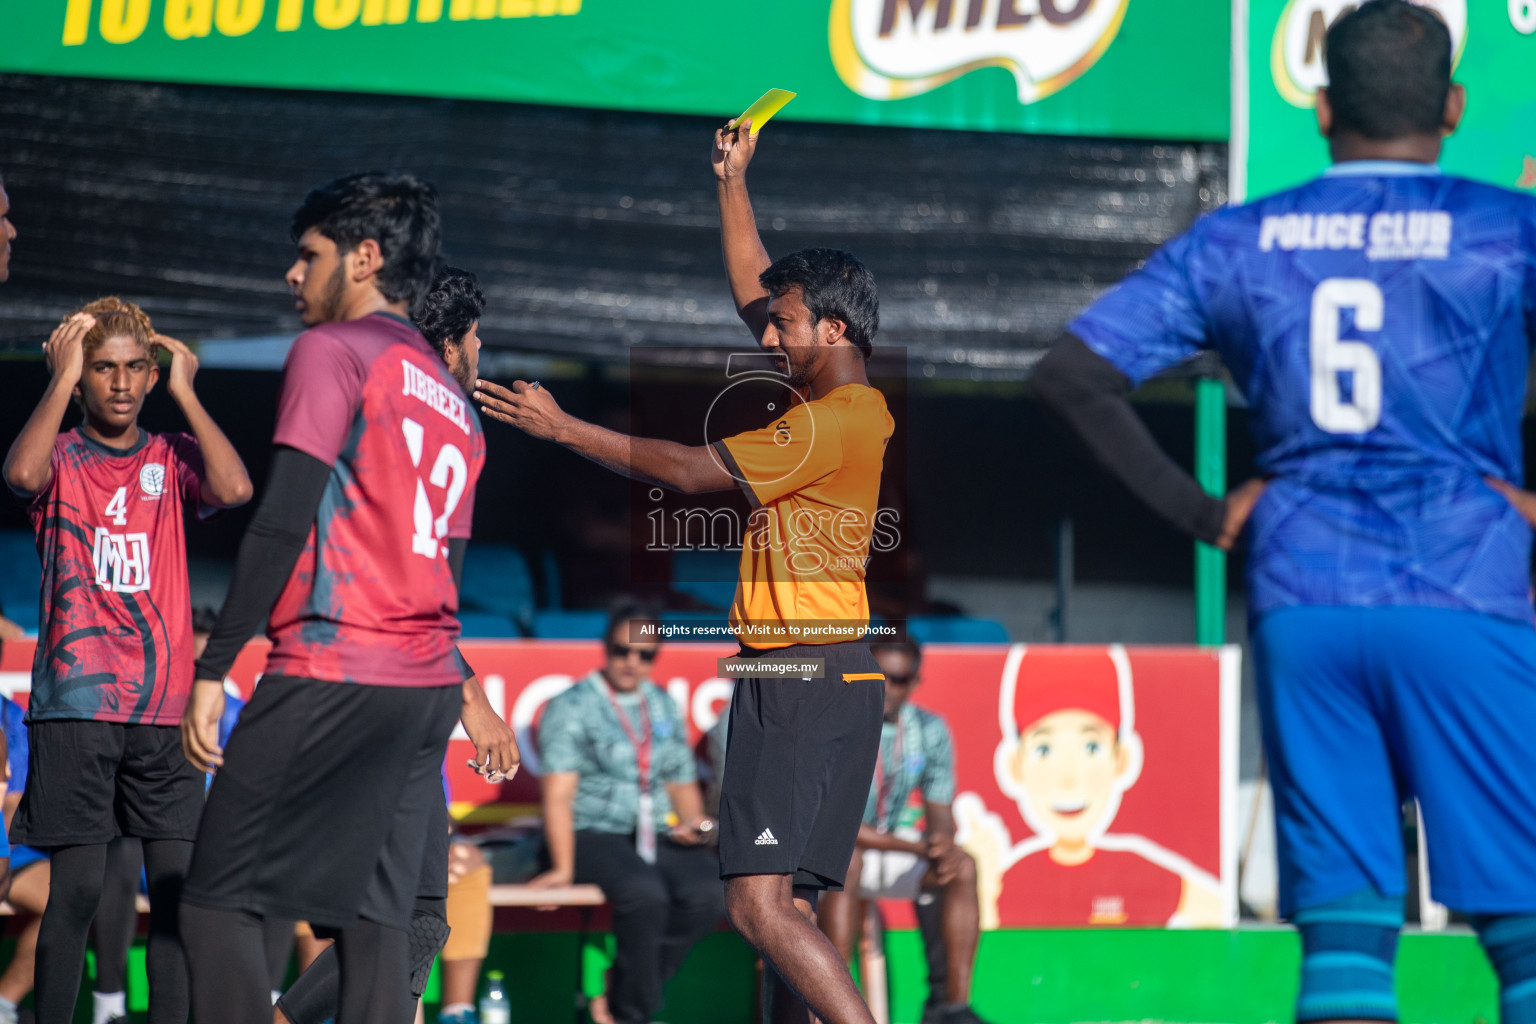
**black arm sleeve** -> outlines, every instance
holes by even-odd
[[[462,592],[463,566],[468,542],[467,538],[448,538],[448,563],[456,589],[459,593],[462,607]],[[465,662],[466,679],[476,674],[474,668],[470,666],[460,650],[460,658]]]
[[[462,599],[463,566],[468,540],[464,538],[448,538],[448,561],[455,587]]]
[[[310,455],[285,446],[276,447],[262,501],[241,542],[228,595],[203,654],[196,665],[196,679],[224,679],[243,646],[262,625],[289,578],[311,530],[332,468]]]
[[[1193,477],[1185,471],[1159,447],[1129,401],[1130,379],[1070,332],[1059,339],[1034,370],[1030,380],[1040,400],[1084,442],[1101,466],[1173,526],[1207,543],[1214,543],[1221,533],[1225,518],[1225,501],[1208,495]]]

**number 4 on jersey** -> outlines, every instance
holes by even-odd
[[[425,484],[418,475],[413,514],[414,528],[411,551],[429,558],[437,558],[441,551],[441,538],[446,537],[450,519],[461,499],[468,480],[467,460],[461,450],[452,444],[444,444],[437,454],[428,478],[433,485],[447,490],[444,512],[434,519]],[[402,428],[414,467],[421,469],[425,430],[421,424],[406,416],[402,421]]]
[[[1366,342],[1340,340],[1341,311],[1353,309],[1356,330],[1373,333],[1382,329],[1384,305],[1381,289],[1370,279],[1332,278],[1322,281],[1313,292],[1310,327],[1311,417],[1318,427],[1331,433],[1363,433],[1374,429],[1380,421],[1382,397],[1382,367],[1378,356]],[[1353,375],[1350,399],[1344,399],[1339,375],[1344,371]]]
[[[109,503],[102,512],[104,516],[112,518],[115,525],[126,525],[127,499],[127,486],[120,486]]]

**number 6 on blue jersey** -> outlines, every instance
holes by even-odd
[[[1311,307],[1310,353],[1311,371],[1311,417],[1318,427],[1331,433],[1363,433],[1374,429],[1381,419],[1382,375],[1378,355],[1364,342],[1339,339],[1342,310],[1353,309],[1355,326],[1360,331],[1379,332],[1383,321],[1383,297],[1380,289],[1372,280],[1360,278],[1332,278],[1322,281],[1313,292]],[[1344,399],[1339,373],[1353,374],[1350,399]]]

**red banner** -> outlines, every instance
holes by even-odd
[[[1238,653],[1236,648],[997,646],[931,646],[913,700],[948,719],[955,740],[959,838],[978,863],[984,925],[989,928],[1049,925],[1229,925],[1236,921],[1236,772]],[[512,783],[490,785],[465,766],[475,751],[460,729],[450,744],[448,768],[455,813],[504,817],[509,806],[538,803],[536,725],[543,704],[602,662],[598,642],[467,641],[460,647],[479,674],[492,703],[516,729],[526,767]],[[716,676],[717,659],[735,652],[734,645],[664,645],[652,676],[679,704],[695,743],[715,722],[730,698],[731,683]],[[0,655],[0,691],[26,700],[33,643],[7,643]],[[266,643],[252,642],[237,661],[229,679],[248,697],[264,664]],[[891,907],[893,927],[911,921],[906,907]]]

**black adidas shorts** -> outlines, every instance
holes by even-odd
[[[825,672],[821,679],[767,676],[739,679],[731,704],[720,803],[721,875],[790,874],[798,887],[841,890],[871,789],[878,751],[884,703],[883,676],[865,641],[822,645],[799,645],[768,651],[742,650],[741,657],[825,659]]]
[[[260,682],[232,734],[208,798],[182,900],[200,906],[306,920],[321,927],[346,928],[361,918],[407,930],[429,845],[445,842],[432,831],[446,828],[441,772],[447,742],[462,705],[462,687],[405,688],[328,682],[270,675]]]
[[[103,844],[122,834],[147,839],[192,840],[196,835],[204,798],[205,778],[183,755],[179,727],[84,720],[46,720],[28,725],[29,757],[28,781],[12,824],[11,840],[44,849],[83,844]]]

